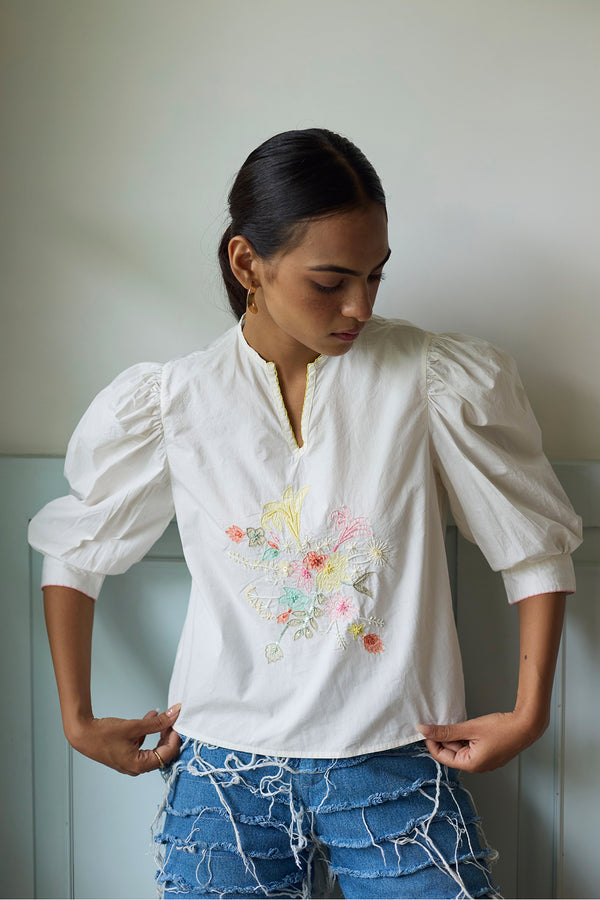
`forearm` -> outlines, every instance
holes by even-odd
[[[519,675],[515,713],[530,725],[534,740],[547,728],[549,720],[552,690],[557,657],[559,648],[565,609],[565,593],[547,593],[525,598],[518,603],[520,642]]]
[[[72,743],[76,740],[78,728],[83,721],[93,719],[90,684],[92,633],[95,603],[91,598],[72,588],[51,585],[44,588],[44,604],[46,623],[59,696],[64,730],[68,740]]]

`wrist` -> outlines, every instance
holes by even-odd
[[[94,721],[93,712],[90,710],[85,712],[72,713],[63,717],[63,729],[67,740],[74,749],[78,749],[84,740],[90,726]]]
[[[545,706],[526,704],[522,704],[517,700],[513,712],[513,716],[518,723],[524,734],[532,743],[538,739],[546,730],[550,721],[550,711],[549,706]]]

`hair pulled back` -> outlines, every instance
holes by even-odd
[[[282,250],[293,249],[294,242],[301,240],[302,230],[300,226],[315,218],[374,202],[380,203],[385,209],[385,195],[377,173],[361,151],[348,139],[325,129],[314,128],[283,132],[267,140],[250,154],[240,169],[228,196],[231,224],[224,233],[219,246],[219,261],[231,309],[238,320],[246,310],[246,291],[234,276],[229,263],[228,244],[233,236],[241,235],[249,241],[258,255],[267,260]]]

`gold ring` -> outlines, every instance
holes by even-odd
[[[165,763],[164,761],[158,752],[157,749],[152,749],[152,751],[156,757],[158,761],[159,765],[160,770],[161,769],[165,767]]]

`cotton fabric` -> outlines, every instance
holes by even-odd
[[[543,453],[540,433],[512,360],[487,342],[460,335],[433,335],[406,323],[373,317],[349,352],[341,357],[318,357],[308,368],[302,423],[303,446],[296,445],[274,368],[246,343],[241,322],[207,349],[163,365],[145,362],[126,371],[96,397],[71,439],[65,467],[72,494],[49,504],[30,524],[30,542],[46,556],[43,583],[66,584],[96,598],[105,575],[121,573],[144,556],[175,514],[193,587],[169,690],[169,703],[183,702],[177,729],[194,739],[239,750],[279,756],[345,758],[418,741],[417,722],[457,722],[465,718],[463,678],[452,609],[444,543],[447,497],[460,531],[479,545],[493,570],[502,571],[510,603],[535,593],[575,589],[570,554],[580,541],[581,525]]]

